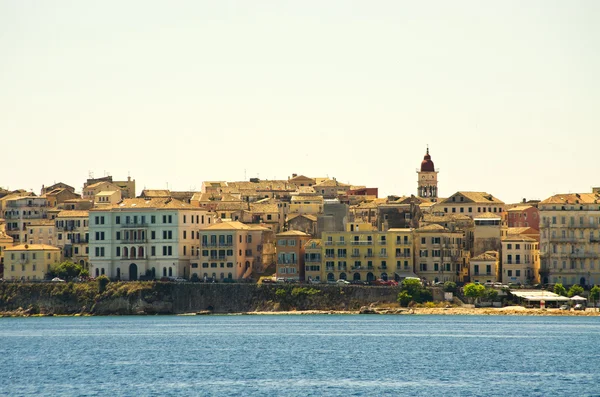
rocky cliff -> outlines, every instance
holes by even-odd
[[[382,303],[395,303],[400,288],[394,287],[342,286],[330,285],[313,285],[307,286],[290,284],[280,285],[177,283],[147,282],[121,282],[109,283],[103,292],[99,292],[98,283],[89,283],[54,283],[22,284],[4,283],[0,284],[0,312],[13,312],[20,309],[27,314],[91,314],[95,315],[128,314],[177,314],[207,311],[215,313],[236,313],[260,311],[307,310],[358,310],[362,306],[377,302]]]

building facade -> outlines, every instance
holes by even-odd
[[[301,231],[287,231],[276,235],[276,250],[277,254],[276,275],[277,278],[282,278],[301,281],[305,281],[305,245],[307,241],[311,239],[311,236]]]
[[[60,249],[49,245],[41,244],[21,244],[16,246],[5,248],[5,259],[4,278],[8,280],[44,280],[52,265],[60,262]]]
[[[539,206],[541,222],[540,227],[540,254],[541,260],[540,273],[541,283],[561,283],[568,286],[576,284],[587,286],[600,284],[600,193],[596,190],[592,193],[559,194],[542,201]]]
[[[429,149],[428,147],[426,153],[420,167],[417,171],[418,175],[417,197],[428,199],[432,201],[437,201],[438,195],[438,175],[439,171],[435,169],[434,164],[429,153]]]
[[[540,268],[538,242],[534,239],[525,236],[515,235],[511,235],[502,238],[502,244],[501,281],[505,284],[509,283],[532,284],[539,282],[539,266]]]
[[[415,272],[421,278],[430,283],[452,281],[461,281],[461,272],[464,264],[463,255],[464,234],[460,231],[451,231],[438,224],[431,224],[419,228],[415,230]]]
[[[180,201],[169,198],[165,199],[126,199],[114,206],[91,209],[89,213],[89,253],[90,275],[94,277],[105,275],[111,278],[125,280],[152,279],[164,277],[189,277],[191,258],[198,258],[199,246],[199,231],[214,222],[213,215],[202,209]]]

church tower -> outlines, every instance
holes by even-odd
[[[418,176],[418,197],[430,199],[432,201],[437,201],[438,195],[438,182],[437,177],[438,171],[435,170],[433,162],[429,153],[429,147],[421,164],[420,170],[417,170]]]

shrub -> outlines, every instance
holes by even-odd
[[[398,294],[398,298],[397,299],[400,305],[404,307],[408,306],[408,305],[412,300],[412,296],[407,293],[407,291],[403,290]]]
[[[485,292],[485,288],[484,286],[479,284],[470,283],[464,286],[464,294],[465,296],[474,300],[483,296]]]
[[[101,293],[105,292],[106,288],[110,281],[108,277],[104,275],[103,275],[101,276],[100,276],[96,279],[98,284],[98,292]]]
[[[457,289],[457,284],[451,281],[448,281],[444,283],[444,287],[443,288],[445,292],[450,292],[455,293]]]

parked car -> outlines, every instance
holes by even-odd
[[[285,281],[285,278],[278,277],[277,279],[276,277],[276,282],[279,283],[285,283],[286,279]]]
[[[568,305],[564,304],[560,306],[559,309],[562,310],[569,310],[569,309]]]
[[[54,282],[64,282],[66,281],[58,277],[53,278],[51,281]]]
[[[188,280],[185,280],[185,279],[181,277],[178,277],[173,280],[176,282],[185,282]]]
[[[347,285],[351,283],[346,280],[342,279],[339,279],[335,282],[338,284]]]
[[[585,311],[585,306],[582,304],[577,304],[574,306],[574,310],[583,311]]]
[[[313,284],[321,284],[321,281],[319,280],[312,279],[308,281],[310,282],[308,283]]]

